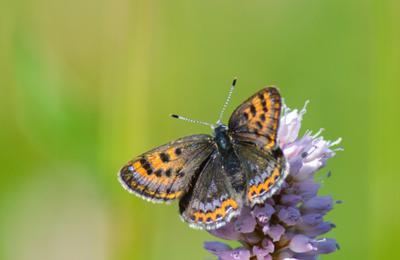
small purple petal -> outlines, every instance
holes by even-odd
[[[261,260],[272,260],[273,259],[271,255],[268,255],[264,256],[264,258],[259,259]],[[258,260],[259,260],[258,256],[257,259]]]
[[[205,242],[204,244],[204,248],[210,252],[214,254],[218,253],[219,252],[224,251],[231,250],[231,247],[221,242]]]
[[[290,194],[284,194],[286,195],[282,195],[280,199],[281,204],[290,206],[294,206],[298,204],[298,203],[302,201],[302,196],[298,195]]]
[[[320,161],[316,160],[314,160],[303,164],[299,171],[296,175],[295,178],[297,181],[301,181],[309,178],[313,176],[320,167],[321,169],[322,164]]]
[[[322,214],[314,213],[310,213],[312,214],[303,215],[302,218],[302,223],[305,225],[316,225],[321,223],[322,221],[323,223],[323,216]]]
[[[222,260],[234,260],[232,259],[239,260],[246,260],[250,259],[250,254],[249,250],[242,248],[232,249],[227,245],[223,243],[219,242],[206,242],[204,245],[205,249],[217,256]]]
[[[325,157],[327,153],[331,152],[330,151],[329,146],[330,148],[330,143],[325,140],[321,137],[317,137],[317,138],[313,140],[313,144],[312,148],[308,151],[308,155],[306,158],[306,162],[312,161],[319,160]]]
[[[235,222],[235,230],[241,233],[248,233],[253,232],[257,223],[255,219],[252,215],[251,213],[251,209],[248,207],[243,207],[240,215]]]
[[[297,260],[317,260],[316,252],[310,252],[309,253],[299,254],[295,254],[292,259],[291,257],[290,260],[294,259]]]
[[[333,208],[333,201],[331,197],[329,196],[324,196],[322,197],[314,197],[304,202],[302,206],[301,205],[301,210],[308,212],[325,213],[329,211]]]
[[[323,222],[319,224],[314,226],[302,225],[302,224],[297,226],[297,229],[302,232],[302,233],[311,237],[316,237],[316,236],[324,234],[328,232],[334,227],[336,226],[331,223],[327,222]]]
[[[280,122],[280,127],[278,133],[278,139],[280,143],[281,146],[295,141],[297,138],[300,130],[302,118],[306,111],[305,109],[306,105],[303,108],[300,112],[296,109],[292,111],[288,110],[290,109],[286,107],[283,108],[282,116]]]
[[[253,255],[257,257],[257,259],[264,259],[262,258],[270,253],[266,252],[268,251],[264,249],[259,246],[255,245],[254,247],[253,245]]]
[[[263,205],[265,206],[255,206],[252,212],[253,216],[262,224],[266,224],[269,220],[271,217],[274,212],[275,214],[275,210],[271,205],[267,204]]]
[[[287,159],[297,158],[300,150],[301,150],[301,147],[296,143],[291,143],[293,144],[289,144],[285,146],[284,145],[283,152],[284,154]]]
[[[310,179],[311,180],[306,180],[301,182],[295,183],[293,185],[294,193],[300,195],[305,199],[309,199],[315,196],[316,196],[317,193],[319,188],[320,188],[320,184],[317,183]]]
[[[262,247],[269,253],[273,253],[275,248],[274,244],[271,240],[267,239],[264,239],[262,242]]]
[[[282,260],[297,260],[297,258],[293,258],[294,253],[288,249],[280,251],[277,257],[277,259]]]
[[[234,222],[231,222],[226,225],[218,229],[208,231],[208,232],[217,237],[228,240],[237,240],[241,237],[241,233],[236,230]]]
[[[281,237],[284,233],[285,232],[285,228],[282,226],[278,224],[270,226],[265,226],[263,229],[264,234],[267,234],[274,242],[279,241]]]
[[[264,239],[261,244],[261,246],[256,245],[254,246],[253,247],[253,255],[258,257],[256,258],[258,259],[265,259],[266,256],[269,256],[269,254],[274,252],[275,247],[273,243],[268,239]]]
[[[315,240],[311,243],[317,248],[318,253],[322,254],[326,254],[331,253],[339,249],[338,245],[335,239],[327,239],[323,238],[325,239]]]
[[[293,207],[289,207],[287,208],[283,208],[279,211],[278,216],[280,220],[290,226],[295,225],[300,220],[301,216],[301,215],[298,209]]]
[[[302,159],[297,157],[293,157],[295,158],[288,158],[289,166],[290,164],[289,170],[289,174],[295,177],[299,172],[302,166]]]
[[[298,253],[303,253],[308,252],[313,250],[317,250],[317,248],[312,245],[311,241],[312,241],[309,237],[302,235],[297,235],[293,237],[289,245],[289,247],[293,252]]]
[[[263,238],[259,232],[254,232],[250,233],[243,233],[240,239],[240,241],[244,241],[248,244],[257,244],[261,242]]]
[[[302,160],[308,155],[307,151],[312,147],[312,143],[313,141],[312,136],[310,136],[308,132],[304,136],[292,143],[286,146],[285,145],[283,149],[285,156],[289,159],[294,158],[298,158]]]
[[[251,256],[251,254],[249,250],[242,248],[238,248],[233,250],[221,252],[217,254],[216,255],[222,260],[249,260]]]

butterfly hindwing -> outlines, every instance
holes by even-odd
[[[188,188],[191,180],[194,176],[196,170],[202,163],[211,154],[214,149],[209,135],[194,135],[185,137],[154,149],[139,156],[125,165],[119,172],[119,179],[121,183],[128,191],[148,200],[155,202],[166,202],[181,197]]]
[[[245,201],[251,206],[258,204],[264,203],[266,199],[272,196],[282,185],[288,173],[288,165],[284,156],[280,148],[276,147],[269,151],[262,150],[253,144],[238,142],[240,143],[235,144],[235,150],[242,163],[242,165],[246,173],[247,187],[245,197]]]
[[[281,109],[281,100],[280,95],[277,89],[273,87],[267,87],[252,96],[236,109],[231,116],[229,123],[229,128],[234,138],[238,140],[250,141],[254,143],[264,150],[268,151],[276,146],[277,132],[279,125],[279,120]]]
[[[214,152],[201,168],[197,179],[193,182],[194,184],[187,194],[186,193],[180,202],[180,212],[182,217],[191,227],[210,230],[218,228],[224,225],[232,219],[232,217],[237,216],[240,212],[242,204],[242,195],[235,192],[227,175],[222,166],[220,153]]]

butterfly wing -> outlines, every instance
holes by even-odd
[[[221,156],[216,150],[204,163],[198,175],[198,179],[193,180],[192,188],[183,196],[179,203],[181,216],[191,227],[195,228],[211,230],[216,229],[223,226],[230,221],[232,217],[237,216],[240,212],[242,204],[241,194],[235,192],[227,175],[223,169],[221,161]]]
[[[241,140],[254,143],[262,149],[268,151],[276,146],[277,131],[279,126],[279,121],[281,109],[281,100],[280,95],[277,89],[273,87],[268,87],[261,90],[247,100],[234,111],[229,121],[229,129],[233,137],[237,140]]]
[[[273,195],[282,185],[288,173],[288,165],[284,156],[280,148],[276,147],[269,151],[262,150],[253,144],[247,143],[239,143],[234,144],[234,148],[241,162],[245,172],[247,181],[246,200],[247,204],[251,206],[258,204],[264,203],[265,200]]]
[[[232,138],[235,142],[234,149],[242,163],[247,176],[246,178],[248,182],[246,194],[246,200],[248,204],[252,206],[256,204],[263,203],[267,198],[272,196],[280,187],[288,172],[288,167],[283,154],[277,143],[277,132],[279,127],[279,123],[281,108],[281,98],[277,89],[273,87],[267,87],[254,94],[234,111],[229,122],[229,128]]]
[[[166,202],[181,197],[187,189],[196,171],[203,162],[213,152],[214,148],[211,141],[211,136],[207,135],[192,135],[161,146],[139,156],[126,164],[119,172],[119,179],[123,187],[130,192],[150,201],[157,202]]]

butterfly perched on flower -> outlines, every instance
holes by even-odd
[[[281,109],[281,98],[277,89],[273,87],[267,87],[259,91],[244,102],[232,113],[228,125],[220,123],[223,113],[229,101],[237,79],[234,79],[232,86],[217,123],[213,125],[175,115],[173,117],[209,125],[213,130],[213,135],[200,134],[184,137],[146,152],[127,163],[120,171],[118,176],[122,186],[130,192],[152,202],[169,202],[179,198],[179,208],[181,216],[191,227],[210,230],[222,227],[239,214],[243,206],[252,206],[263,203],[280,188],[288,172],[288,165],[282,152],[277,142],[277,138]]]

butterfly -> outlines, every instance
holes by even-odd
[[[258,204],[262,204],[280,189],[288,173],[288,165],[283,153],[277,142],[277,135],[282,104],[279,91],[274,87],[266,87],[256,93],[234,110],[227,125],[221,124],[221,118],[230,98],[236,83],[236,78],[232,84],[228,97],[220,114],[219,120],[213,125],[175,115],[173,117],[209,125],[213,130],[213,135],[199,134],[184,137],[149,151],[128,162],[118,173],[119,180],[123,187],[130,192],[152,202],[169,202],[179,199],[179,211],[182,219],[194,228],[212,230],[219,228],[230,222],[232,218],[239,215],[244,206],[252,207]]]

